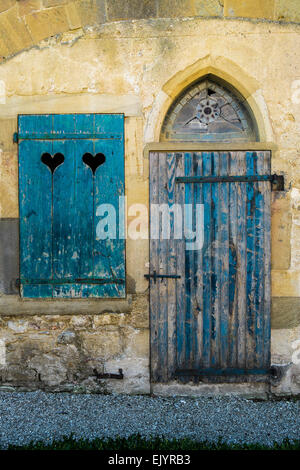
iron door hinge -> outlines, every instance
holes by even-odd
[[[16,131],[13,135],[13,141],[14,143],[18,143],[19,139],[18,133]]]
[[[96,370],[98,369],[93,369],[94,375],[99,379],[115,379],[122,380],[124,377],[123,371],[121,368],[117,370],[120,372],[118,374],[114,373],[100,373]]]
[[[176,183],[204,184],[207,183],[236,183],[243,182],[247,183],[264,182],[270,182],[272,191],[284,191],[284,176],[282,175],[272,174],[274,175],[250,175],[220,176],[190,176],[176,177],[175,180]]]
[[[153,278],[155,285],[158,278],[164,279],[162,278],[173,279],[178,279],[182,277],[180,275],[172,274],[167,275],[163,274],[157,274],[157,273],[154,269],[153,274],[145,274],[144,277],[149,280],[152,278]]]

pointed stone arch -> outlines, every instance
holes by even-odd
[[[261,86],[257,80],[250,76],[240,67],[229,59],[222,57],[214,57],[209,55],[196,61],[174,75],[163,85],[161,90],[157,95],[151,111],[148,117],[144,137],[146,143],[161,141],[162,129],[166,115],[173,104],[185,91],[195,83],[199,83],[207,78],[224,85],[226,89],[240,98],[249,111],[256,126],[257,138],[257,142],[274,142],[273,132],[267,106],[262,93]]]
[[[160,141],[187,142],[259,142],[259,137],[258,128],[255,117],[249,105],[242,95],[229,84],[215,75],[209,74],[187,87],[174,101],[171,105],[164,119],[161,131]]]

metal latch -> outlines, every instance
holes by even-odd
[[[161,278],[178,279],[182,277],[179,275],[170,275],[172,274],[167,275],[161,274],[157,274],[156,269],[155,271],[154,269],[153,274],[145,274],[144,277],[149,280],[151,279],[149,278],[153,278],[155,285],[157,280],[159,278]]]
[[[98,379],[117,379],[122,380],[124,377],[123,371],[121,368],[117,370],[120,372],[118,374],[114,373],[99,373],[94,367],[93,371],[95,375]]]

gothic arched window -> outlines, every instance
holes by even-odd
[[[161,141],[216,142],[253,142],[259,140],[256,122],[252,112],[246,101],[239,93],[228,88],[219,81],[215,81],[209,77],[192,85],[181,94],[170,107],[164,120],[161,132]]]

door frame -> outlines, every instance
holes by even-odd
[[[181,152],[205,152],[236,151],[270,151],[271,155],[271,167],[272,165],[272,159],[278,150],[278,146],[274,143],[270,142],[263,142],[231,143],[206,143],[172,142],[153,142],[147,144],[144,149],[144,159],[148,159],[148,172],[149,184],[150,182],[150,152],[162,152],[166,153]],[[152,384],[151,343],[151,321],[150,290],[149,292],[149,357],[150,379],[150,384]],[[150,235],[150,183],[149,185],[148,195],[149,217],[149,233]],[[149,236],[149,270],[148,274],[150,274],[150,245],[151,241]],[[188,380],[181,380],[181,383],[186,383]],[[272,290],[269,297],[272,299]],[[211,381],[216,382],[215,377]],[[244,383],[249,380],[243,380]]]

